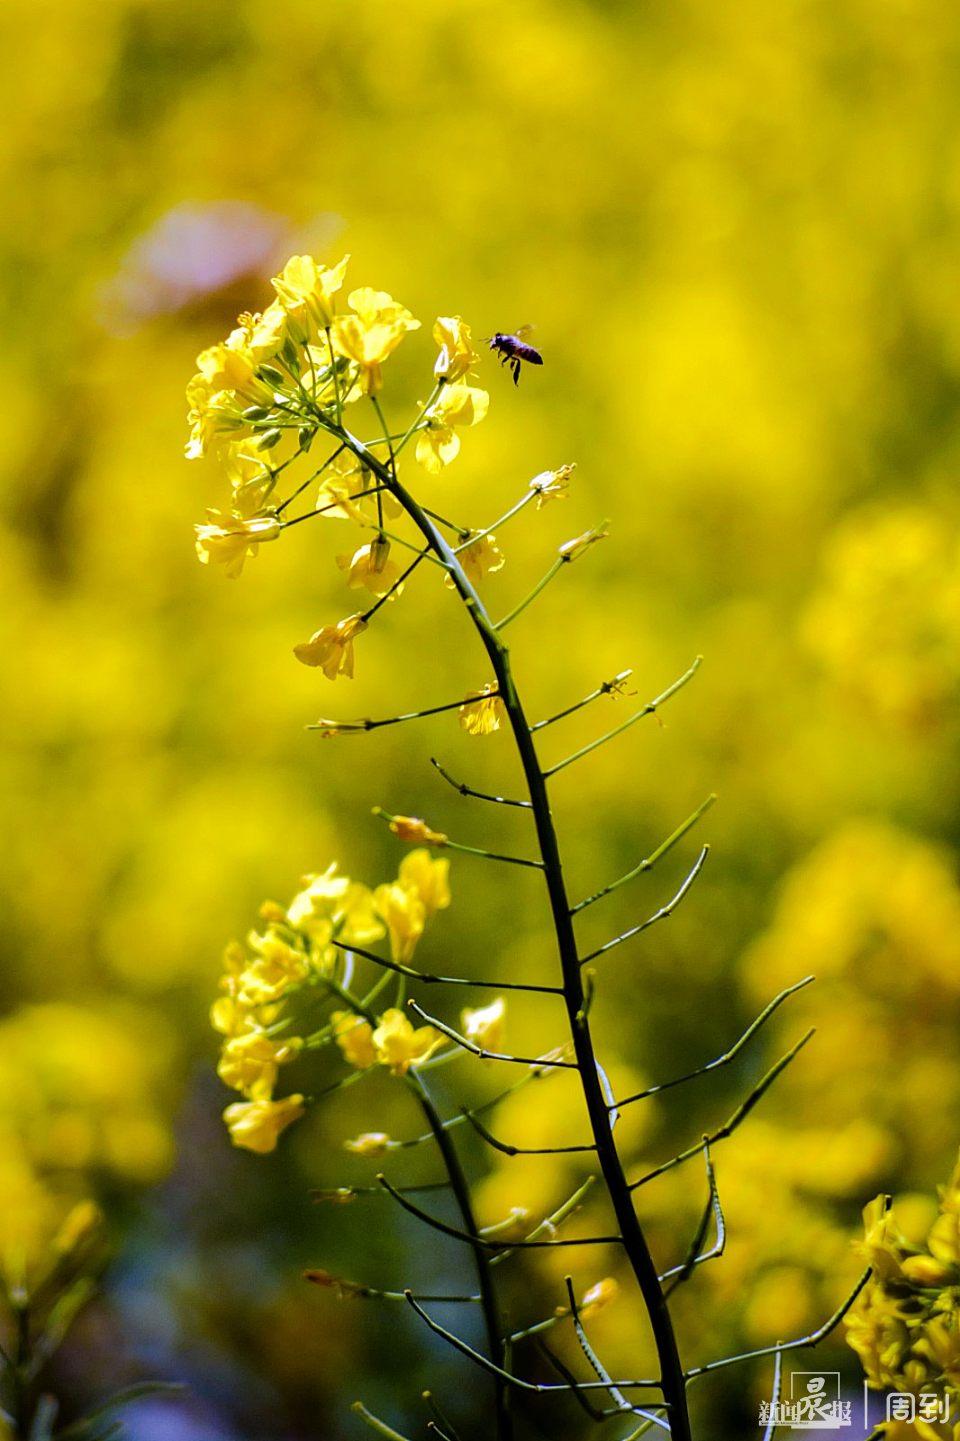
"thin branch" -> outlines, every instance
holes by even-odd
[[[543,773],[545,778],[549,778],[621,734],[646,716],[652,714],[690,681],[702,663],[702,657],[698,656],[687,671],[658,696],[635,712],[622,723],[552,767]]]
[[[314,473],[299,485],[284,501],[277,505],[276,510],[277,516],[281,516],[286,508],[309,486],[316,480],[342,452],[345,447],[342,442]]]
[[[579,1070],[578,1062],[552,1058],[552,1054],[539,1057],[529,1057],[491,1051],[479,1046],[445,1023],[425,1011],[415,1000],[411,999],[407,1004],[421,1019],[438,1030],[465,1050],[481,1059],[527,1065]]]
[[[432,1331],[483,1369],[498,1375],[507,1383],[519,1389],[537,1394],[556,1393],[565,1393],[574,1389],[570,1384],[528,1382],[496,1366],[460,1338],[434,1321],[416,1301],[411,1294],[407,1292],[407,1298],[412,1308]],[[622,1389],[661,1389],[660,1382],[650,1379],[632,1379],[613,1383]],[[598,1382],[577,1382],[576,1387],[581,1390],[599,1389],[606,1390],[606,1383]]]
[[[582,1323],[571,1276],[567,1275],[565,1279],[569,1305],[577,1338],[584,1356],[599,1380],[608,1387],[609,1394],[618,1410],[640,1417],[649,1422],[660,1426],[669,1434],[669,1427],[667,1423],[652,1413],[629,1402],[612,1379],[590,1343]]]
[[[561,570],[566,562],[566,557],[559,556],[527,595],[506,615],[502,619],[495,623],[494,628],[498,633],[503,631],[512,621],[519,617],[542,592]]]
[[[367,949],[333,939],[328,943],[339,949],[362,957],[386,970],[426,984],[456,985],[494,988],[500,990],[521,991],[542,994],[562,994],[561,988],[546,985],[441,975],[420,971],[403,963],[382,957]]]
[[[538,492],[528,490],[517,502],[495,521],[481,530],[469,533],[469,537],[454,548],[453,555],[458,556],[472,545],[485,538],[493,532],[498,530],[522,510],[533,500],[537,498]]]
[[[622,933],[581,959],[581,966],[585,965],[649,928],[659,921],[668,918],[679,905],[693,885],[705,862],[710,850],[709,845],[705,845],[687,876],[673,898],[646,920]]]
[[[539,1336],[534,1336],[534,1344],[550,1364],[567,1383],[574,1398],[589,1417],[596,1422],[602,1422],[614,1415],[619,1415],[619,1408],[615,1411],[595,1407],[586,1396],[581,1394],[579,1382],[572,1371],[566,1365]]]
[[[736,1109],[726,1123],[706,1137],[711,1146],[728,1137],[733,1133],[783,1071],[816,1032],[811,1028],[766,1074],[750,1094]],[[702,1150],[702,1144],[689,1148],[628,1185],[631,1192],[644,1185],[696,1155]]]
[[[396,595],[409,577],[429,554],[427,550],[418,551],[412,561],[401,573],[385,593],[378,597],[374,603],[359,617],[363,623],[368,623],[377,612],[392,598]]]
[[[594,1144],[547,1147],[521,1147],[510,1145],[499,1140],[468,1110],[464,1110],[462,1113],[479,1135],[491,1146],[498,1151],[508,1156],[527,1155],[552,1155],[595,1152],[596,1148]]]
[[[542,870],[543,862],[539,860],[492,852],[485,849],[471,846],[451,840],[448,836],[442,836],[432,840],[425,838],[423,843],[439,849],[448,849],[494,861]],[[398,818],[381,807],[373,807],[373,814],[390,824]]]
[[[282,521],[282,528],[286,529],[308,520],[342,508],[345,500],[336,500],[324,505],[316,507],[290,520]],[[350,502],[380,494],[384,488],[381,484],[360,491],[345,499]],[[304,484],[310,483],[318,477],[319,471]]]
[[[456,535],[465,545],[472,534],[471,529],[458,524],[445,518],[434,510],[424,506],[423,513],[441,525],[451,533]]]
[[[460,708],[467,703],[466,698],[457,701],[380,719],[362,718],[350,720],[321,720],[305,727],[309,730],[323,730],[330,734],[339,734],[360,733],[432,716]]]
[[[460,1441],[458,1433],[431,1391],[425,1390],[422,1394],[425,1401],[433,1414],[434,1422],[443,1427],[448,1437],[448,1441]]]
[[[477,1226],[470,1189],[455,1144],[449,1135],[423,1078],[416,1070],[411,1070],[407,1079],[409,1085],[416,1093],[429,1125],[435,1136],[438,1148],[450,1179],[453,1193],[466,1234],[476,1233]],[[471,1242],[480,1293],[480,1300],[491,1364],[498,1365],[508,1359],[504,1345],[499,1311],[488,1254],[482,1245]],[[497,1436],[509,1441],[513,1431],[506,1393],[498,1380],[493,1391]],[[401,1204],[410,1205],[401,1197]]]
[[[461,782],[456,781],[444,768],[435,757],[431,757],[431,763],[452,788],[459,792],[463,797],[472,797],[499,804],[529,809],[532,803],[528,800],[506,798],[476,790]]]
[[[430,1227],[450,1237],[493,1252],[589,1245],[622,1245],[620,1236],[603,1236],[580,1238],[554,1238],[543,1240],[526,1238],[522,1240],[498,1240],[475,1233],[471,1233],[442,1221],[406,1199],[404,1195],[393,1187],[384,1175],[379,1174],[377,1180],[402,1208]]]
[[[469,1113],[462,1112],[443,1121],[442,1125],[445,1130],[450,1130],[467,1122],[469,1118],[493,1109],[503,1101],[534,1080],[544,1079],[546,1072],[543,1068],[534,1067],[516,1082],[500,1091],[489,1100],[470,1109]],[[412,1148],[436,1139],[432,1131],[413,1138],[391,1143],[391,1148]]]
[[[872,1275],[872,1268],[868,1267],[860,1277],[851,1292],[833,1315],[816,1330],[804,1336],[785,1343],[778,1343],[714,1361],[688,1371],[685,1375],[689,1381],[727,1366],[791,1350],[815,1346],[831,1334],[849,1311]]]
[[[624,686],[633,673],[632,668],[627,668],[608,681],[604,682],[588,695],[580,700],[550,716],[529,726],[531,733],[535,733],[551,725],[576,713],[604,695],[624,695]]]
[[[311,1268],[303,1272],[304,1279],[318,1286],[334,1291],[339,1299],[366,1299],[405,1302],[405,1292],[382,1289],[336,1276],[321,1268]],[[424,1303],[447,1304],[480,1304],[482,1299],[479,1295],[467,1294],[417,1294],[417,1299]]]
[[[778,1345],[775,1356],[774,1374],[772,1388],[770,1418],[764,1430],[762,1441],[772,1441],[777,1427],[777,1423],[775,1418],[780,1396],[782,1361],[782,1351]]]
[[[355,1401],[351,1406],[351,1410],[362,1419],[369,1428],[388,1441],[410,1441],[405,1437],[375,1416],[359,1401]]]
[[[618,1102],[620,1107],[648,1098],[730,1064],[740,1052],[761,1029],[785,1000],[814,981],[814,976],[810,975],[779,993],[754,1020],[731,1048],[720,1056],[695,1070],[635,1093]]]
[[[480,1300],[487,1342],[492,1364],[505,1360],[500,1317],[486,1248],[474,1238],[477,1228],[470,1189],[456,1147],[448,1134],[425,1081],[416,1068],[411,1067],[405,1078],[406,1084],[415,1097],[433,1134],[449,1180],[452,1193],[464,1228],[463,1234],[470,1242],[479,1285]],[[500,1441],[511,1441],[513,1427],[502,1385],[494,1387],[494,1404],[496,1420],[496,1433]],[[325,984],[347,1004],[354,1013],[375,1024],[377,1019],[353,994],[331,977],[325,977]],[[399,1193],[396,1198],[402,1206],[409,1208],[411,1204]]]
[[[574,915],[603,898],[639,875],[652,869],[698,822],[703,815],[715,802],[717,798],[715,794],[710,794],[698,808],[647,857],[636,866],[616,880],[571,907],[571,914]]]
[[[315,1188],[309,1192],[311,1200],[318,1203],[327,1202],[344,1203],[363,1196],[373,1196],[382,1197],[384,1193],[380,1186],[343,1186],[331,1188]],[[450,1181],[445,1181],[405,1185],[398,1188],[402,1193],[420,1193],[450,1190]]]
[[[668,1297],[676,1288],[687,1280],[697,1266],[722,1255],[725,1249],[726,1227],[709,1146],[709,1139],[704,1136],[703,1147],[709,1191],[708,1199],[699,1225],[684,1262],[660,1275],[661,1282],[674,1278],[663,1294]],[[712,1214],[715,1222],[716,1238],[714,1245],[708,1251],[701,1251]]]
[[[591,1175],[586,1178],[556,1210],[537,1224],[525,1239],[530,1242],[537,1241],[542,1235],[554,1236],[559,1226],[576,1214],[584,1197],[592,1187],[596,1178]],[[501,1252],[490,1261],[491,1266],[497,1266],[508,1260],[513,1253],[512,1249]]]

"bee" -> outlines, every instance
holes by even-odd
[[[532,326],[526,325],[521,327],[514,333],[496,333],[490,337],[484,337],[490,348],[500,356],[501,365],[507,365],[512,372],[515,385],[519,384],[521,362],[539,366],[543,364],[543,358],[539,351],[527,342],[524,337],[532,333]]]

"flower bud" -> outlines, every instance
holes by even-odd
[[[386,1133],[370,1132],[361,1134],[355,1138],[344,1142],[344,1148],[354,1154],[369,1157],[376,1157],[384,1154],[389,1147],[391,1138]]]
[[[945,1286],[957,1279],[957,1269],[933,1256],[924,1254],[906,1258],[901,1265],[904,1277],[914,1285],[921,1288],[937,1288]]]
[[[390,553],[390,542],[380,533],[370,545],[370,566],[374,573],[381,574],[386,566]]]

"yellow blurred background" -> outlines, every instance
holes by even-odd
[[[56,1377],[68,1407],[147,1372],[189,1381],[187,1400],[134,1412],[130,1435],[216,1441],[356,1435],[355,1394],[412,1431],[420,1389],[474,1385],[407,1317],[337,1303],[298,1280],[304,1265],[329,1264],[396,1286],[418,1265],[416,1229],[318,1212],[308,1188],[370,1173],[339,1146],[371,1120],[348,1095],[266,1161],[229,1150],[207,1016],[224,942],[331,858],[371,882],[393,872],[397,847],[368,814],[374,804],[421,815],[469,843],[522,847],[524,817],[469,808],[428,766],[433,753],[473,784],[510,784],[509,739],[468,742],[449,719],[326,743],[303,729],[317,714],[374,715],[452,700],[487,679],[448,592],[423,578],[369,637],[353,689],[296,666],[291,646],[344,609],[338,535],[303,525],[231,583],[196,565],[190,526],[224,497],[213,469],[184,462],[184,390],[196,352],[270,297],[268,278],[291,251],[353,255],[351,281],[385,287],[426,323],[407,344],[389,405],[407,408],[429,390],[432,316],[462,312],[479,336],[533,321],[546,364],[514,387],[489,359],[490,416],[430,493],[440,509],[482,525],[506,509],[539,470],[576,460],[573,499],[503,531],[507,566],[487,583],[494,610],[507,610],[543,572],[557,543],[609,515],[612,538],[563,574],[513,629],[517,672],[535,716],[567,704],[628,665],[643,701],[705,654],[700,676],[663,712],[555,782],[571,888],[585,894],[650,851],[713,788],[721,803],[664,866],[592,912],[583,933],[597,946],[671,896],[702,838],[713,844],[703,878],[669,924],[602,963],[595,1017],[606,1060],[625,1086],[666,1078],[720,1053],[782,985],[819,975],[715,1084],[668,1096],[630,1123],[637,1166],[653,1165],[725,1118],[739,1095],[811,1023],[819,1036],[716,1160],[730,1233],[727,1258],[704,1268],[678,1312],[691,1361],[799,1333],[830,1314],[857,1266],[848,1246],[860,1206],[878,1190],[929,1191],[949,1173],[960,1134],[960,889],[957,878],[960,551],[955,477],[960,389],[960,18],[933,0],[648,3],[251,0],[7,0],[0,12],[5,98],[0,578],[6,687],[0,722],[3,809],[0,1176],[25,1229],[42,1228],[43,1194],[98,1194],[112,1223],[116,1258]],[[453,865],[454,902],[429,943],[437,965],[550,978],[551,937],[535,883],[463,861]],[[483,1214],[560,1199],[579,1172],[476,1153]],[[705,1196],[697,1165],[640,1194],[659,1260],[681,1256]],[[763,1369],[703,1389],[704,1436],[735,1437],[754,1425]],[[561,1085],[504,1108],[497,1132],[576,1139],[573,1101]],[[647,1341],[618,1305],[594,1327],[612,1367],[636,1370]],[[626,713],[603,704],[549,736],[552,760]],[[514,1300],[551,1310],[560,1268],[527,1267]],[[517,1007],[513,1039],[550,1043],[550,1018]]]

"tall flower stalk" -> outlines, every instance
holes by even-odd
[[[467,612],[489,671],[482,688],[453,702],[383,719],[319,720],[315,729],[332,738],[457,709],[463,730],[478,737],[505,727],[512,735],[524,780],[524,795],[505,797],[484,793],[437,770],[464,795],[528,812],[537,846],[534,857],[503,855],[458,843],[417,817],[381,815],[399,839],[414,845],[395,880],[371,890],[331,869],[307,879],[288,907],[268,904],[246,947],[231,947],[213,1022],[224,1038],[220,1075],[244,1096],[224,1113],[235,1143],[263,1153],[320,1096],[384,1068],[403,1080],[426,1117],[425,1141],[435,1143],[458,1214],[457,1225],[441,1220],[383,1174],[377,1186],[425,1224],[464,1242],[472,1252],[478,1291],[459,1298],[384,1291],[314,1270],[310,1279],[343,1292],[406,1301],[428,1327],[491,1376],[497,1441],[513,1441],[515,1394],[567,1393],[598,1423],[626,1421],[631,1439],[653,1428],[677,1441],[691,1441],[688,1383],[741,1357],[684,1367],[670,1310],[670,1294],[723,1249],[725,1230],[711,1150],[735,1130],[809,1037],[804,1037],[770,1069],[722,1127],[646,1175],[630,1178],[613,1133],[622,1108],[730,1062],[797,987],[776,996],[727,1053],[688,1073],[618,1101],[596,1053],[589,1017],[593,977],[586,964],[669,916],[689,893],[707,857],[703,847],[678,891],[651,916],[584,957],[574,929],[579,913],[654,865],[686,837],[712,802],[712,796],[633,869],[576,903],[569,895],[550,800],[550,779],[665,704],[693,678],[699,662],[604,735],[550,767],[539,759],[538,733],[603,696],[623,694],[627,671],[539,723],[531,724],[512,670],[505,630],[561,573],[607,534],[606,524],[566,542],[524,600],[496,621],[482,595],[485,577],[504,563],[497,536],[520,512],[564,496],[573,467],[542,472],[498,521],[475,530],[448,520],[418,499],[407,461],[435,475],[456,459],[463,432],[486,417],[489,397],[472,380],[479,358],[461,317],[441,317],[432,330],[438,346],[431,395],[404,430],[390,431],[379,400],[385,363],[419,322],[382,290],[357,289],[340,305],[346,261],[327,270],[308,257],[294,257],[273,283],[277,298],[262,315],[244,315],[227,342],[203,353],[191,388],[191,455],[216,450],[233,485],[233,507],[197,529],[198,554],[236,576],[261,544],[318,515],[354,521],[370,539],[336,559],[350,587],[370,594],[367,607],[321,627],[294,648],[297,658],[333,681],[353,675],[363,634],[419,567],[435,568]],[[430,1069],[469,1053],[522,1068],[519,1083],[564,1069],[577,1074],[591,1141],[568,1149],[592,1156],[617,1222],[615,1236],[568,1237],[557,1232],[579,1206],[591,1179],[554,1215],[522,1230],[479,1229],[455,1133],[466,1123],[497,1150],[541,1154],[501,1144],[479,1115],[493,1104],[444,1117],[429,1091]],[[537,985],[434,974],[411,965],[426,922],[449,901],[446,853],[463,852],[540,871],[557,949],[555,984]],[[622,1249],[656,1342],[657,1376],[611,1377],[587,1337],[583,1319],[614,1287],[604,1278],[578,1302],[572,1284],[558,1313],[510,1332],[496,1286],[498,1261],[522,1249],[613,1243]],[[420,990],[466,985],[553,995],[562,1002],[567,1030],[548,1054],[524,1057],[503,1049],[504,998],[462,1015],[459,1029],[421,1004]],[[709,1191],[702,1219],[684,1262],[659,1271],[634,1207],[637,1189],[696,1155],[705,1163]],[[513,1343],[549,1330],[559,1318],[572,1324],[589,1376],[581,1380],[542,1342],[558,1380],[532,1381],[513,1362]],[[281,1068],[321,1049],[338,1050],[347,1072],[317,1094],[274,1095]],[[429,1303],[443,1299],[481,1306],[487,1339],[482,1353],[432,1318]],[[374,1131],[346,1143],[357,1154],[382,1157],[408,1144]],[[851,1300],[818,1333],[750,1354],[774,1355],[829,1335]],[[379,977],[365,993],[357,979],[361,965],[377,968]],[[360,1415],[384,1436],[399,1435],[360,1406]],[[433,1432],[455,1441],[450,1423],[433,1416]],[[311,488],[313,508],[290,512]],[[329,1192],[329,1199],[351,1199],[356,1187]],[[376,425],[365,439],[359,414]],[[318,466],[311,456],[323,443],[327,452]],[[386,939],[389,957],[371,947]]]

